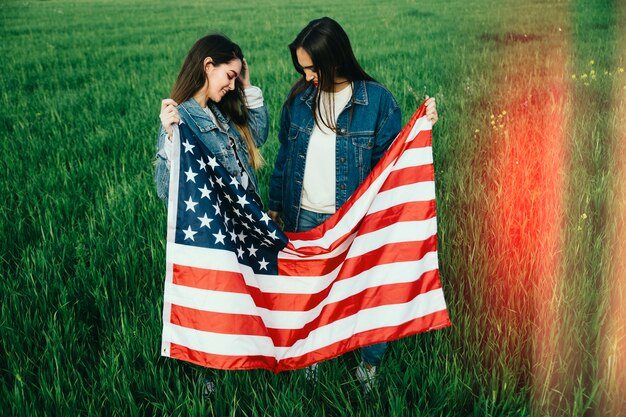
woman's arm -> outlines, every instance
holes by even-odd
[[[375,166],[382,157],[402,128],[401,123],[401,111],[394,98],[390,94],[387,101],[379,107],[380,117],[380,121],[376,129],[374,140],[374,146],[372,151],[371,168]]]
[[[249,119],[249,127],[254,141],[257,147],[261,146],[266,142],[269,131],[269,113],[267,107],[264,102],[261,88],[250,86],[243,90],[246,97],[246,104],[248,109]]]
[[[244,90],[246,105],[249,115],[249,126],[255,143],[258,148],[266,142],[269,131],[269,113],[263,99],[262,90],[258,87],[252,85],[250,81],[250,74],[247,62],[244,58],[242,64],[242,70],[239,76],[241,82]]]
[[[270,179],[269,194],[269,198],[268,205],[271,212],[278,212],[282,211],[282,202],[284,168],[285,166],[287,155],[287,136],[290,123],[289,112],[286,105],[284,105],[281,114],[280,125],[278,138],[280,143],[278,152],[274,166],[274,169]]]
[[[172,143],[167,132],[162,125],[159,130],[157,145],[157,150],[155,162],[155,180],[157,192],[157,196],[163,200],[167,201],[169,189],[170,167],[170,158],[172,147]]]

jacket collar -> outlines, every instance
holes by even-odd
[[[207,131],[219,128],[212,119],[200,105],[192,98],[190,98],[179,106],[183,112],[187,114],[191,120],[188,121],[193,123],[202,131]],[[229,119],[221,113],[214,103],[210,102],[209,101],[208,106],[222,126],[227,127],[229,123]]]
[[[365,80],[354,80],[353,83],[353,96],[355,104],[364,105],[368,105],[368,100]],[[312,104],[315,97],[316,86],[311,85],[304,91],[301,97],[301,100],[306,102],[306,103],[312,110]]]

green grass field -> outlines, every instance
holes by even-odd
[[[327,1],[284,3],[274,0],[230,2],[188,1],[4,1],[0,7],[0,152],[2,156],[0,225],[0,407],[2,415],[231,416],[626,416],[625,273],[622,242],[625,212],[626,5],[616,0],[528,1]],[[253,83],[263,88],[271,119],[270,138],[262,153],[270,163],[259,172],[264,197],[277,147],[277,127],[281,104],[296,77],[286,46],[310,19],[329,15],[344,25],[363,67],[392,91],[401,105],[405,122],[418,106],[424,91],[437,98],[440,120],[433,130],[437,188],[441,277],[454,326],[393,342],[383,364],[380,389],[374,398],[365,400],[353,376],[353,354],[323,363],[318,390],[308,391],[302,371],[274,375],[266,371],[220,372],[217,397],[209,401],[201,399],[196,382],[200,368],[159,355],[165,257],[165,208],[154,192],[153,167],[160,100],[167,97],[188,48],[202,35],[219,30],[239,43],[248,59]]]

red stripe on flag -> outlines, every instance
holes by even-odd
[[[324,306],[317,317],[299,329],[279,329],[267,328],[259,316],[210,312],[176,305],[172,305],[171,323],[196,330],[216,333],[236,335],[270,336],[275,346],[282,347],[289,347],[299,340],[306,338],[314,330],[351,316],[362,310],[386,305],[403,304],[408,302],[420,295],[436,289],[441,288],[438,271],[434,270],[425,273],[415,282],[384,285],[370,288],[345,299]],[[282,298],[280,294],[274,296],[276,300]],[[323,298],[317,301],[322,301],[328,295],[326,291]],[[279,303],[285,302],[281,299]]]
[[[387,342],[409,336],[419,333],[439,329],[451,325],[447,310],[442,310],[407,322],[401,325],[388,327],[379,328],[356,334],[350,338],[332,344],[328,346],[305,355],[297,357],[284,359],[277,363],[276,369],[269,369],[276,373],[287,370],[302,368],[323,360],[331,359],[352,350],[378,343]]]
[[[207,290],[237,293],[248,293],[249,289],[241,273],[225,271],[206,269],[196,267],[192,267],[175,264],[173,266],[173,274],[172,283],[178,285]]]
[[[190,267],[180,267],[177,274],[173,275],[173,282],[179,285],[206,290],[249,294],[257,307],[277,311],[308,311],[321,303],[327,296],[332,288],[331,284],[324,290],[314,294],[296,294],[263,292],[258,288],[246,285],[242,275],[231,272],[228,281],[220,278],[225,271],[206,270]],[[365,256],[348,259],[344,264],[334,282],[346,279],[362,273],[376,266],[390,263],[416,261],[425,253],[436,251],[436,236],[432,236],[428,239],[420,242],[406,242],[390,244],[369,253]],[[320,279],[312,275],[311,279]]]
[[[186,361],[210,368],[232,370],[263,369],[274,370],[277,363],[276,358],[259,355],[251,356],[235,356],[212,354],[199,351],[178,344],[170,343],[170,357]]]
[[[180,326],[202,331],[226,334],[240,334],[262,336],[268,336],[268,331],[261,317],[252,315],[221,313],[190,308],[172,304],[170,323]]]
[[[401,206],[394,206],[384,210],[375,213],[369,214],[365,217],[359,229],[358,235],[361,235],[378,230],[385,227],[402,222],[427,220],[436,216],[436,207],[435,200],[421,201],[405,203]]]
[[[416,241],[393,243],[389,243],[379,248],[357,257],[347,259],[342,267],[341,272],[342,277],[350,277],[367,270],[374,266],[389,263],[405,261],[414,261],[420,259],[425,253],[436,250],[436,234],[423,241]],[[279,275],[299,276],[300,272],[304,276],[322,276],[325,269],[325,265],[328,259],[306,260],[307,270],[302,270],[298,267],[302,261],[298,259],[278,259],[278,265]],[[345,253],[339,256],[345,257]]]
[[[430,165],[423,165],[404,168],[393,171],[382,185],[379,192],[389,191],[391,189],[401,186],[419,183],[421,182],[434,181],[434,170],[433,166],[429,164]]]
[[[401,325],[375,329],[353,335],[351,338],[340,341],[302,356],[287,358],[277,362],[275,358],[257,355],[253,356],[237,356],[221,355],[202,352],[173,343],[170,344],[170,357],[210,368],[232,370],[266,369],[276,373],[283,371],[302,368],[317,362],[334,358],[355,349],[377,343],[386,342],[423,332],[443,328],[451,324],[446,310],[442,310],[423,317],[417,318]]]
[[[339,320],[352,316],[362,310],[386,305],[401,304],[407,303],[420,295],[441,287],[437,270],[424,273],[419,281],[400,284],[393,284],[370,288],[346,299],[324,306],[316,319],[308,323],[302,329],[268,329],[275,346],[289,347],[296,342],[309,336],[310,332]]]

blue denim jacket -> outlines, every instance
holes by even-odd
[[[241,182],[241,169],[235,156],[239,158],[255,190],[257,200],[260,201],[257,189],[257,182],[254,171],[250,165],[246,146],[234,123],[230,122],[217,108],[213,103],[209,102],[209,107],[222,126],[228,126],[226,131],[216,125],[211,118],[192,97],[178,106],[181,121],[187,124],[204,145],[213,153],[230,174],[235,176]],[[161,125],[158,139],[157,148],[155,178],[158,197],[167,201],[169,186],[169,169],[164,147],[167,134]],[[268,135],[268,109],[264,105],[258,108],[249,109],[249,127],[253,138],[257,146],[264,144]]]
[[[338,116],[335,159],[336,163],[336,209],[342,206],[363,181],[382,156],[401,129],[401,111],[392,94],[383,86],[374,81],[354,81],[352,99]],[[310,137],[315,123],[312,111],[312,103],[314,99],[315,87],[311,86],[283,107],[281,117],[279,135],[280,146],[270,182],[269,197],[269,210],[281,212],[285,230],[292,231],[296,228],[300,211],[306,155]]]

